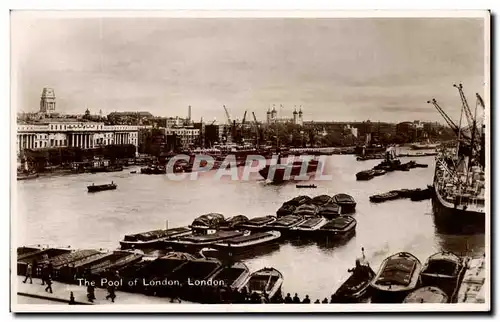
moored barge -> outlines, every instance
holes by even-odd
[[[356,220],[350,216],[339,216],[329,221],[318,229],[318,234],[329,239],[342,239],[347,238],[351,236],[355,233],[355,229],[357,224]]]
[[[434,304],[448,303],[449,299],[448,295],[442,290],[436,287],[432,286],[426,286],[418,289],[408,294],[404,299],[403,303],[436,303]]]
[[[140,233],[128,235],[125,235],[124,240],[120,241],[121,249],[127,249],[134,248],[136,249],[157,248],[162,246],[164,240],[167,240],[171,238],[175,238],[187,235],[191,233],[191,229],[187,227],[177,227],[179,228],[174,228],[162,230],[156,230]]]
[[[276,217],[272,216],[264,216],[262,217],[258,217],[250,219],[248,222],[238,225],[238,228],[243,229],[245,229],[253,231],[266,230],[266,226],[276,221],[277,219]],[[269,229],[267,230],[271,230],[273,229]]]
[[[341,207],[341,214],[347,214],[354,213],[355,211],[356,206],[356,202],[353,197],[347,194],[341,193],[337,194],[332,197],[333,202],[337,204]]]
[[[114,190],[118,187],[117,186],[114,182],[109,183],[111,184],[105,184],[97,185],[93,184],[89,186],[87,186],[88,192],[92,192],[90,193],[103,191],[110,190]]]

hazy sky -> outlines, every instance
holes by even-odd
[[[38,111],[42,87],[53,87],[57,97],[57,111],[64,113],[83,113],[86,107],[96,114],[101,108],[104,114],[114,111],[149,111],[155,115],[170,116],[187,116],[187,105],[192,105],[193,119],[226,120],[222,105],[227,106],[233,118],[241,118],[245,110],[254,111],[259,119],[264,119],[268,106],[284,104],[283,116],[291,116],[294,106],[303,105],[304,120],[347,120],[398,121],[419,119],[442,121],[440,115],[426,101],[434,96],[456,120],[460,111],[460,98],[452,83],[462,82],[472,107],[475,101],[475,91],[483,94],[484,70],[484,25],[482,19],[470,18],[369,18],[347,19],[333,18],[313,19],[309,18],[237,19],[142,18],[30,19],[16,20],[14,15],[12,30],[13,71],[18,89],[13,95],[17,95],[19,110]]]

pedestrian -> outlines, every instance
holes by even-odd
[[[32,284],[32,278],[33,268],[31,263],[28,263],[26,270],[26,274],[25,279],[23,282],[24,283],[26,283],[29,278],[30,280],[30,284]]]
[[[70,292],[70,299],[69,304],[72,305],[76,304],[73,292]]]
[[[328,304],[328,299],[325,297],[322,302],[324,304]]]
[[[52,288],[52,278],[50,274],[48,276],[47,274],[46,280],[45,280],[47,284],[47,288],[46,286],[45,290],[47,292],[53,293]]]
[[[306,295],[303,301],[301,302],[305,304],[310,304],[311,302],[308,295]]]
[[[293,301],[291,297],[290,293],[287,293],[287,294],[284,300],[284,303],[288,304],[293,303]]]
[[[293,298],[293,303],[298,304],[302,303],[301,302],[300,298],[299,298],[297,293],[296,292]]]
[[[111,299],[111,300],[114,304],[114,300],[116,297],[115,290],[114,286],[110,285],[112,286],[108,286],[108,295],[106,296],[106,300]]]
[[[93,299],[94,300],[96,299],[95,294],[95,288],[93,284],[94,283],[89,283],[89,285],[87,287],[87,297],[89,302],[93,303]]]
[[[316,304],[320,304],[320,300],[318,299],[313,303]]]

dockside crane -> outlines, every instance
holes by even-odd
[[[429,101],[426,102],[433,105],[436,109],[442,116],[448,125],[455,133],[457,136],[459,133],[459,128],[453,121],[439,105],[436,100],[437,99],[433,99]]]
[[[224,108],[227,119],[229,125],[233,124],[232,123],[229,112],[228,111],[225,105],[223,105],[223,109]]]
[[[252,112],[256,133],[256,146],[259,147],[259,144],[261,133],[256,116],[254,112]]]
[[[474,118],[472,114],[468,103],[464,93],[463,90],[463,85],[461,84],[458,85],[454,84],[453,86],[458,89],[460,97],[461,97],[462,105],[465,112],[466,117],[469,128],[470,129],[472,130],[472,126],[474,126]]]

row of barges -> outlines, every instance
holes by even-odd
[[[252,296],[269,302],[278,300],[282,298],[281,289],[283,282],[283,275],[276,269],[266,267],[253,272],[242,262],[225,263],[213,258],[196,257],[190,254],[179,252],[171,252],[164,256],[152,259],[138,252],[124,251],[105,252],[94,250],[74,250],[67,248],[54,248],[22,247],[18,249],[18,275],[25,275],[29,263],[33,268],[33,277],[42,277],[50,275],[53,280],[71,284],[78,284],[83,280],[94,283],[96,287],[106,288],[113,284],[118,290],[149,295],[176,298],[203,303],[219,303],[224,302],[222,294],[232,293],[231,303],[237,302],[239,296],[244,303],[246,298]]]

